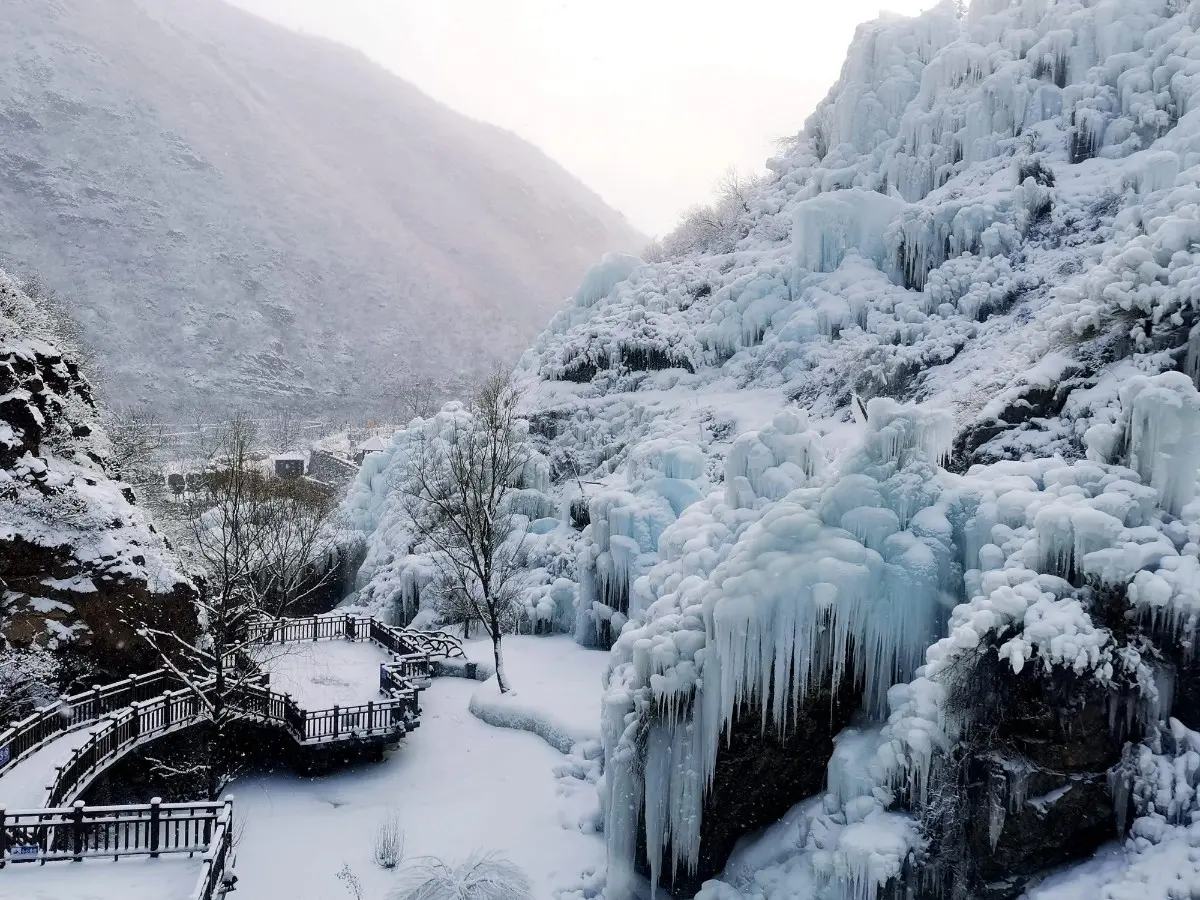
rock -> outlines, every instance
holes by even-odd
[[[835,689],[831,685],[811,696],[800,709],[794,725],[782,737],[773,727],[761,728],[761,713],[757,707],[744,709],[735,720],[729,740],[721,740],[713,782],[704,802],[699,859],[695,872],[678,871],[672,880],[669,850],[664,855],[662,886],[678,897],[692,896],[705,880],[715,877],[724,867],[738,839],[780,819],[794,804],[823,791],[834,738],[848,724],[861,703],[861,694],[849,676]],[[650,875],[643,832],[639,840],[638,869],[645,875]]]
[[[50,646],[86,660],[98,680],[115,679],[159,665],[157,656],[136,632],[143,625],[174,632],[187,641],[196,635],[195,590],[171,550],[134,503],[133,491],[106,470],[107,438],[98,425],[91,390],[75,364],[49,343],[54,339],[36,304],[0,273],[0,445],[0,644]]]
[[[984,711],[971,728],[963,756],[958,819],[941,819],[919,882],[958,889],[988,900],[1010,900],[1020,895],[1033,878],[1047,869],[1087,857],[1118,835],[1107,771],[1120,761],[1125,741],[1138,738],[1110,725],[1110,693],[1095,682],[1058,669],[1050,673],[1026,668],[1020,675],[992,655],[982,658],[971,680],[974,709]]]

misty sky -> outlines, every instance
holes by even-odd
[[[349,43],[456,110],[509,129],[541,147],[650,235],[667,232],[685,207],[709,197],[713,184],[728,165],[757,171],[772,152],[775,139],[796,132],[836,78],[855,26],[887,9],[910,15],[933,4],[933,0],[233,0],[236,4],[294,28]]]

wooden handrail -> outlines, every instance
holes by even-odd
[[[232,817],[230,804],[185,803],[87,807],[80,802],[64,805],[80,794],[99,772],[135,747],[169,732],[205,721],[204,693],[215,688],[214,678],[171,691],[180,680],[164,669],[87,690],[39,710],[0,733],[0,777],[20,760],[68,732],[90,725],[101,724],[58,769],[44,809],[0,811],[0,869],[8,847],[36,845],[41,861],[182,852],[205,854],[205,868],[191,900],[213,900],[228,877],[232,859]],[[346,739],[402,734],[415,725],[420,714],[418,693],[429,676],[431,656],[464,655],[459,641],[446,634],[416,632],[383,624],[371,616],[334,615],[294,620],[261,620],[248,626],[249,640],[259,643],[338,639],[369,640],[392,652],[397,658],[380,666],[380,686],[384,699],[354,706],[312,711],[300,707],[290,696],[270,691],[265,674],[239,687],[233,702],[240,715],[276,724],[301,744],[311,745]],[[230,658],[230,663],[246,668],[253,660]],[[163,827],[168,823],[172,837],[164,839]]]

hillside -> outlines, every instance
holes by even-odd
[[[594,268],[517,367],[539,462],[518,500],[527,513],[525,617],[612,650],[602,716],[604,775],[601,787],[610,897],[631,896],[643,877],[704,900],[872,900],[884,896],[1016,898],[1057,867],[1102,855],[1038,887],[1036,897],[1178,897],[1200,888],[1194,845],[1200,751],[1200,677],[1194,654],[1200,598],[1200,391],[1200,3],[1175,0],[975,0],[964,16],[950,1],[915,19],[888,17],[860,26],[838,81],[789,145],[718,226],[672,235],[660,260],[610,256]],[[368,460],[346,507],[368,547],[357,602],[406,615],[423,605],[430,563],[388,490],[408,463],[414,428]]]
[[[195,587],[184,573],[182,563],[136,502],[130,486],[118,480],[109,456],[110,442],[99,424],[91,387],[80,373],[75,353],[61,345],[61,326],[42,304],[23,293],[7,273],[0,269],[0,650],[48,647],[60,658],[83,658],[83,670],[101,678],[154,668],[158,655],[136,635],[139,627],[169,628],[185,639],[196,630]]]
[[[168,413],[231,402],[260,409],[286,404],[327,413],[379,410],[404,372],[442,379],[517,356],[591,260],[608,249],[637,249],[641,240],[617,213],[541,153],[511,134],[457,115],[346,47],[289,32],[213,0],[11,0],[0,17],[0,230],[6,235],[0,262],[16,272],[35,272],[67,301],[104,373],[106,396],[116,403],[152,402]]]

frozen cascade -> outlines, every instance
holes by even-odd
[[[588,269],[574,295],[575,302],[581,307],[592,307],[609,295],[617,284],[629,278],[638,266],[642,264],[641,260],[631,255],[615,253],[605,254],[604,259]]]
[[[830,272],[840,266],[847,252],[853,251],[884,269],[888,262],[888,248],[884,238],[888,227],[907,206],[903,201],[872,191],[855,188],[825,193],[797,205],[793,217],[793,242],[798,267],[816,272]]]
[[[1197,474],[1200,465],[1200,393],[1187,375],[1177,372],[1166,372],[1154,377],[1133,379],[1121,392],[1122,406],[1127,412],[1129,466],[1140,474],[1143,480],[1161,493],[1163,507],[1177,516],[1195,494]]]
[[[822,457],[814,437],[803,430],[803,418],[789,413],[739,445],[746,449],[728,457],[726,502],[743,499],[727,486],[739,478],[752,501],[755,485],[773,491],[777,483],[761,477],[788,451],[798,482],[787,496],[768,505],[759,519],[749,524],[706,580],[678,581],[678,593],[662,596],[651,610],[671,601],[700,631],[686,629],[660,636],[636,629],[623,632],[613,653],[631,662],[622,679],[610,683],[606,711],[606,755],[613,765],[622,767],[637,757],[631,745],[644,728],[646,753],[642,774],[610,770],[607,837],[611,861],[621,860],[641,808],[645,808],[649,857],[656,881],[661,851],[669,846],[672,866],[692,868],[698,858],[703,797],[715,769],[722,734],[728,735],[739,712],[756,706],[762,728],[786,729],[811,690],[849,678],[862,689],[864,707],[878,716],[885,714],[888,688],[911,677],[956,599],[951,527],[938,503],[938,459],[945,455],[951,431],[945,411],[906,407],[882,398],[868,404],[868,424],[861,448],[847,460],[838,477],[824,489],[811,487]],[[848,849],[833,877],[845,877],[864,893],[876,878],[875,861],[863,843],[858,854]],[[700,644],[682,648],[679,639],[691,634]],[[863,539],[839,526],[844,521],[858,529]],[[849,829],[847,842],[862,829]]]

